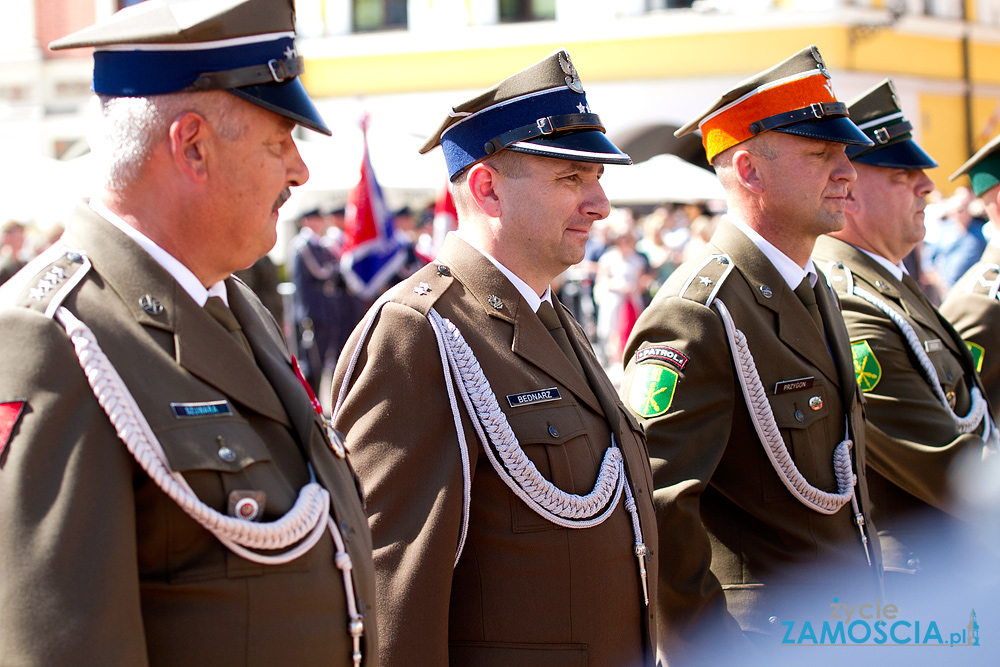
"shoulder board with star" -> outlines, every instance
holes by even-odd
[[[1000,290],[1000,266],[986,262],[980,262],[973,267],[966,279],[965,291],[970,294],[979,294],[987,296],[990,298],[998,298],[998,290]]]
[[[718,291],[734,267],[731,258],[724,253],[710,256],[689,275],[679,293],[681,297],[708,305],[713,301]]]
[[[23,307],[38,311],[52,318],[55,312],[71,292],[83,279],[91,267],[90,261],[83,252],[63,247],[56,247],[44,253],[26,266],[12,281],[17,281],[8,287],[17,292],[11,303],[16,307]]]
[[[854,278],[850,269],[846,266],[844,262],[837,260],[831,260],[825,267],[821,267],[822,271],[826,274],[827,282],[837,296],[846,294],[848,295],[853,294],[854,282]]]
[[[410,277],[393,287],[386,295],[389,301],[411,307],[426,316],[437,301],[454,281],[451,271],[447,265],[435,262],[431,262],[419,270]]]

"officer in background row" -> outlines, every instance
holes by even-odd
[[[295,286],[293,301],[298,340],[298,360],[302,370],[314,392],[319,394],[321,380],[326,367],[333,367],[352,329],[364,314],[364,306],[360,299],[348,292],[340,267],[340,248],[329,233],[330,227],[329,216],[318,208],[304,213],[299,220],[300,230],[293,240],[292,279]]]
[[[997,296],[1000,291],[1000,234],[995,234],[980,259],[951,289],[941,304],[940,311],[954,326],[971,351],[992,406],[994,419],[1000,419],[1000,303]],[[974,194],[983,200],[989,218],[995,227],[1000,228],[1000,134],[977,152],[949,178],[953,180],[968,174]]]
[[[149,0],[52,44],[52,48],[95,47],[94,87],[102,107],[94,153],[105,172],[101,190],[75,210],[60,244],[27,266],[0,290],[0,647],[3,665],[205,665],[378,665],[370,536],[354,474],[286,350],[280,328],[253,293],[230,274],[251,264],[275,245],[278,209],[309,176],[291,136],[296,124],[329,134],[298,77],[303,66],[294,43],[294,7],[291,0]]]
[[[819,238],[813,256],[837,292],[850,337],[857,381],[866,399],[866,435],[869,489],[883,553],[887,596],[898,604],[906,593],[917,593],[956,566],[955,554],[944,545],[960,526],[955,519],[960,510],[952,475],[955,462],[965,455],[982,460],[989,439],[995,437],[989,407],[969,353],[961,338],[926,298],[901,262],[924,237],[924,206],[934,184],[924,171],[939,164],[912,139],[912,125],[904,116],[892,80],[884,80],[849,104],[850,117],[875,143],[871,147],[851,146],[846,150],[859,175],[851,186],[844,229]]]
[[[834,295],[809,257],[818,235],[843,228],[848,187],[857,174],[845,154],[846,146],[872,143],[848,118],[846,105],[836,100],[824,61],[813,46],[730,89],[705,112],[676,132],[679,136],[701,128],[706,153],[726,191],[729,211],[705,248],[675,271],[640,317],[626,347],[622,395],[645,427],[654,476],[660,543],[658,602],[661,659],[673,666],[750,660],[755,652],[749,640],[764,649],[778,646],[786,629],[781,622],[803,620],[798,604],[829,616],[829,597],[859,591],[874,601],[879,592],[880,566],[877,538],[870,524],[865,469],[864,423],[845,330]]]
[[[578,323],[553,295],[549,284],[569,266],[581,260],[592,223],[607,216],[611,208],[598,180],[606,163],[631,163],[605,136],[567,52],[560,50],[453,109],[422,150],[441,145],[452,182],[459,222],[432,263],[391,289],[353,334],[337,366],[333,394],[335,426],[345,434],[366,494],[374,544],[383,663],[397,666],[486,665],[550,666],[554,665],[653,666],[656,611],[651,598],[656,579],[656,534],[649,466],[638,425],[622,406]]]

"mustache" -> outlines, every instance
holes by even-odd
[[[291,196],[291,192],[290,188],[286,187],[281,193],[275,202],[273,206],[273,211],[277,211],[289,198]]]

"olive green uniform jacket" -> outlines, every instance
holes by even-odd
[[[337,400],[353,350],[361,343],[361,353],[334,425],[347,435],[352,460],[364,484],[373,538],[383,664],[397,666],[555,666],[628,667],[653,664],[654,605],[644,606],[631,519],[621,500],[607,520],[593,528],[561,528],[535,512],[506,485],[487,458],[460,397],[461,429],[468,447],[471,487],[467,535],[456,565],[463,524],[463,472],[461,450],[437,340],[426,315],[432,309],[455,324],[474,353],[521,447],[543,476],[565,492],[590,494],[612,436],[623,451],[628,479],[634,490],[644,543],[655,554],[657,541],[648,458],[639,426],[620,403],[581,329],[559,302],[555,307],[588,377],[581,377],[511,282],[487,258],[453,234],[448,236],[436,261],[393,288],[369,335],[362,340],[363,321],[345,348],[335,373],[333,397]],[[650,582],[656,581],[655,555],[646,558]]]
[[[848,294],[848,270],[854,286],[874,295],[904,317],[914,331],[936,371],[942,389],[956,414],[963,417],[970,412],[970,389],[980,386],[967,348],[949,323],[940,317],[909,275],[898,281],[887,269],[853,245],[826,235],[818,240],[812,258],[826,272],[838,294],[855,356],[858,381],[866,400],[868,479],[875,521],[878,527],[886,571],[912,573],[927,569],[942,574],[949,562],[931,563],[945,555],[928,543],[924,533],[933,525],[939,541],[959,510],[949,475],[957,458],[967,453],[981,460],[986,446],[981,425],[972,433],[962,433],[935,394],[897,324],[881,309],[854,293]]]
[[[238,280],[226,280],[231,307],[254,351],[256,361],[137,244],[83,204],[67,226],[62,245],[89,258],[93,268],[82,275],[80,257],[60,251],[28,267],[3,289],[0,304],[0,403],[24,403],[0,460],[0,665],[204,666],[349,665],[351,652],[344,580],[334,564],[334,543],[328,532],[305,556],[284,565],[259,565],[235,555],[171,501],[135,462],[95,398],[63,326],[41,312],[55,296],[90,329],[128,387],[170,462],[206,505],[226,514],[231,490],[264,491],[263,521],[273,521],[289,510],[312,471],[332,496],[332,515],[344,533],[360,607],[368,609],[364,665],[377,665],[371,542],[356,482],[346,460],[334,457],[323,426],[292,367],[278,327],[257,298]],[[227,408],[203,417],[177,417],[171,405],[221,401]],[[56,289],[37,288],[47,275]]]
[[[868,521],[863,420],[846,333],[831,291],[816,289],[829,341],[829,350],[806,309],[763,253],[737,228],[724,218],[709,243],[698,255],[677,269],[640,317],[626,347],[622,397],[643,418],[653,470],[660,535],[659,632],[661,654],[672,664],[710,664],[702,653],[711,649],[740,651],[744,632],[762,646],[778,646],[786,628],[782,623],[802,620],[794,606],[798,602],[828,613],[829,594],[845,596],[856,586],[874,599],[879,588],[880,568],[877,540],[869,539],[870,565],[849,502],[833,515],[817,513],[794,498],[774,469],[751,420],[734,367],[724,325],[716,309],[705,306],[712,289],[728,308],[737,328],[745,334],[779,432],[799,470],[810,484],[830,493],[837,490],[833,462],[834,449],[845,437],[845,424],[849,426],[860,507]],[[716,254],[726,254],[735,267],[719,287],[723,265],[710,257]],[[651,387],[646,380],[651,372],[672,381]]]
[[[1000,247],[991,243],[986,248],[980,261],[973,265],[951,289],[940,306],[940,313],[950,321],[972,351],[980,377],[989,397],[995,419],[1000,419],[1000,303],[997,296],[997,285],[1000,281]]]

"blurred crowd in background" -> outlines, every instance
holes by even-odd
[[[676,267],[708,240],[725,208],[723,201],[695,204],[667,203],[657,206],[615,207],[607,218],[594,224],[584,262],[565,272],[554,288],[584,327],[598,355],[614,382],[620,378],[623,346],[637,318]],[[286,261],[278,265],[268,255],[238,275],[256,291],[283,327],[290,346],[319,397],[326,395],[320,390],[350,333],[375,298],[354,290],[341,267],[345,245],[345,208],[329,210],[315,209],[302,214],[297,223],[300,230],[285,253]],[[925,216],[926,237],[905,262],[932,303],[939,304],[941,295],[977,260],[996,229],[987,221],[983,202],[962,186],[949,198],[936,191],[929,196]],[[384,291],[433,259],[440,236],[435,234],[435,202],[421,209],[402,208],[391,213],[393,235],[400,249],[400,258],[379,290]],[[12,219],[3,225],[0,243],[0,283],[59,238],[60,227],[41,229]]]

